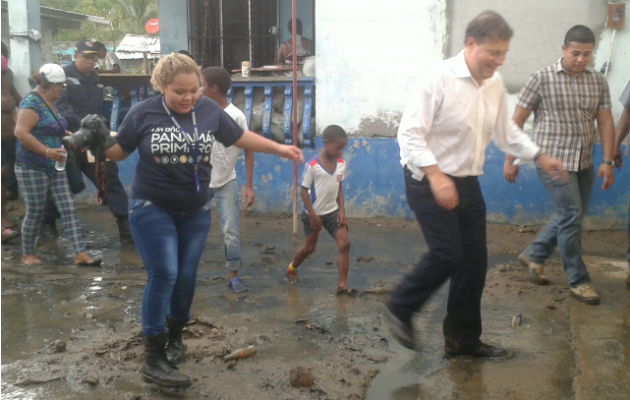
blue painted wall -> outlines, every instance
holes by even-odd
[[[350,217],[372,217],[381,216],[401,218],[414,218],[406,203],[401,167],[399,163],[399,150],[396,140],[388,138],[350,138],[344,157],[348,163],[349,175],[344,184],[346,210]],[[480,179],[487,206],[489,221],[522,224],[542,223],[552,211],[546,194],[536,175],[533,165],[522,165],[517,183],[508,184],[502,176],[503,154],[491,144],[486,153],[485,174]],[[262,212],[291,211],[291,187],[293,172],[292,163],[270,155],[256,154],[254,176],[256,202],[252,208]],[[627,213],[630,178],[629,162],[626,157],[624,168],[615,171],[615,184],[607,191],[601,190],[601,179],[596,180],[587,217],[587,226],[598,227],[622,227]],[[125,186],[130,186],[138,156],[135,152],[127,159],[119,163],[121,180]],[[95,195],[94,187],[88,183],[88,189],[80,195],[81,199],[93,202]],[[244,167],[242,153],[237,166],[239,185],[244,183]],[[594,151],[595,162],[598,166],[602,158],[600,145],[596,145]],[[316,150],[304,149],[305,160],[309,160],[316,155]],[[302,175],[303,165],[299,165],[298,176]],[[321,138],[317,137],[317,148],[321,147]]]

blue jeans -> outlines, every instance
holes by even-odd
[[[557,244],[563,268],[568,276],[569,286],[576,287],[591,281],[586,267],[582,259],[581,235],[583,218],[589,201],[595,176],[594,170],[592,166],[577,172],[569,172],[567,181],[554,180],[540,168],[537,169],[538,175],[554,206],[554,212],[551,218],[542,230],[537,235],[524,253],[530,261],[542,264],[548,259]]]
[[[237,271],[242,266],[239,230],[239,200],[237,184],[237,180],[233,180],[220,187],[212,189],[216,203],[219,222],[223,234],[224,242],[224,249],[226,261],[226,267],[231,271]]]
[[[147,279],[142,298],[142,331],[144,335],[155,335],[163,332],[167,318],[182,321],[188,321],[191,304],[194,295],[196,272],[207,237],[211,221],[210,206],[209,202],[201,208],[190,211],[175,211],[164,209],[146,200],[131,199],[129,210],[129,225],[131,233],[147,274]]]

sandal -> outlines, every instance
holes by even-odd
[[[1,243],[6,243],[19,236],[20,234],[21,233],[17,230],[12,229],[8,227],[2,231],[1,239]]]

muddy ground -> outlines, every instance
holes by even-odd
[[[242,213],[241,237],[245,267],[240,275],[251,290],[239,296],[228,291],[220,234],[214,214],[212,230],[200,264],[191,321],[183,333],[189,354],[179,369],[193,378],[193,386],[178,396],[193,399],[626,399],[630,390],[628,294],[624,286],[626,237],[623,231],[585,232],[583,241],[586,260],[603,301],[601,307],[587,306],[570,298],[557,256],[550,260],[547,270],[553,284],[541,288],[528,282],[525,269],[515,263],[516,256],[534,236],[538,226],[488,225],[490,265],[483,302],[484,340],[513,349],[516,357],[501,361],[481,361],[464,358],[443,359],[441,325],[445,307],[445,286],[437,293],[413,322],[420,350],[412,352],[392,341],[379,311],[390,290],[426,249],[415,221],[384,219],[350,219],[351,254],[350,285],[365,293],[357,297],[336,297],[335,245],[331,238],[322,234],[317,251],[300,268],[301,283],[294,285],[283,280],[284,271],[303,234],[292,240],[290,215]],[[75,267],[65,239],[41,238],[37,253],[46,263],[39,266],[20,266],[20,240],[2,246],[2,399],[156,399],[173,397],[143,383],[139,371],[142,359],[142,340],[140,332],[140,299],[145,279],[141,263],[133,249],[120,249],[114,222],[106,209],[81,204],[79,213],[90,253],[104,257],[103,267]],[[298,389],[290,385],[290,369],[300,366],[312,371],[314,383]],[[223,356],[246,345],[255,345],[258,354],[234,363],[224,363]],[[521,325],[512,326],[513,315],[521,314]],[[19,207],[12,208],[14,219],[21,213]]]

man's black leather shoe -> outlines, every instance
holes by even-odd
[[[484,343],[480,341],[476,344],[471,346],[464,346],[459,344],[456,340],[449,338],[445,338],[445,354],[447,358],[465,355],[481,358],[500,358],[507,357],[511,353],[502,348]]]
[[[398,342],[403,346],[409,349],[416,350],[414,334],[412,326],[410,322],[406,322],[399,319],[396,315],[392,313],[387,305],[382,308],[384,308],[384,314],[385,318],[388,323],[389,327],[391,333]]]

